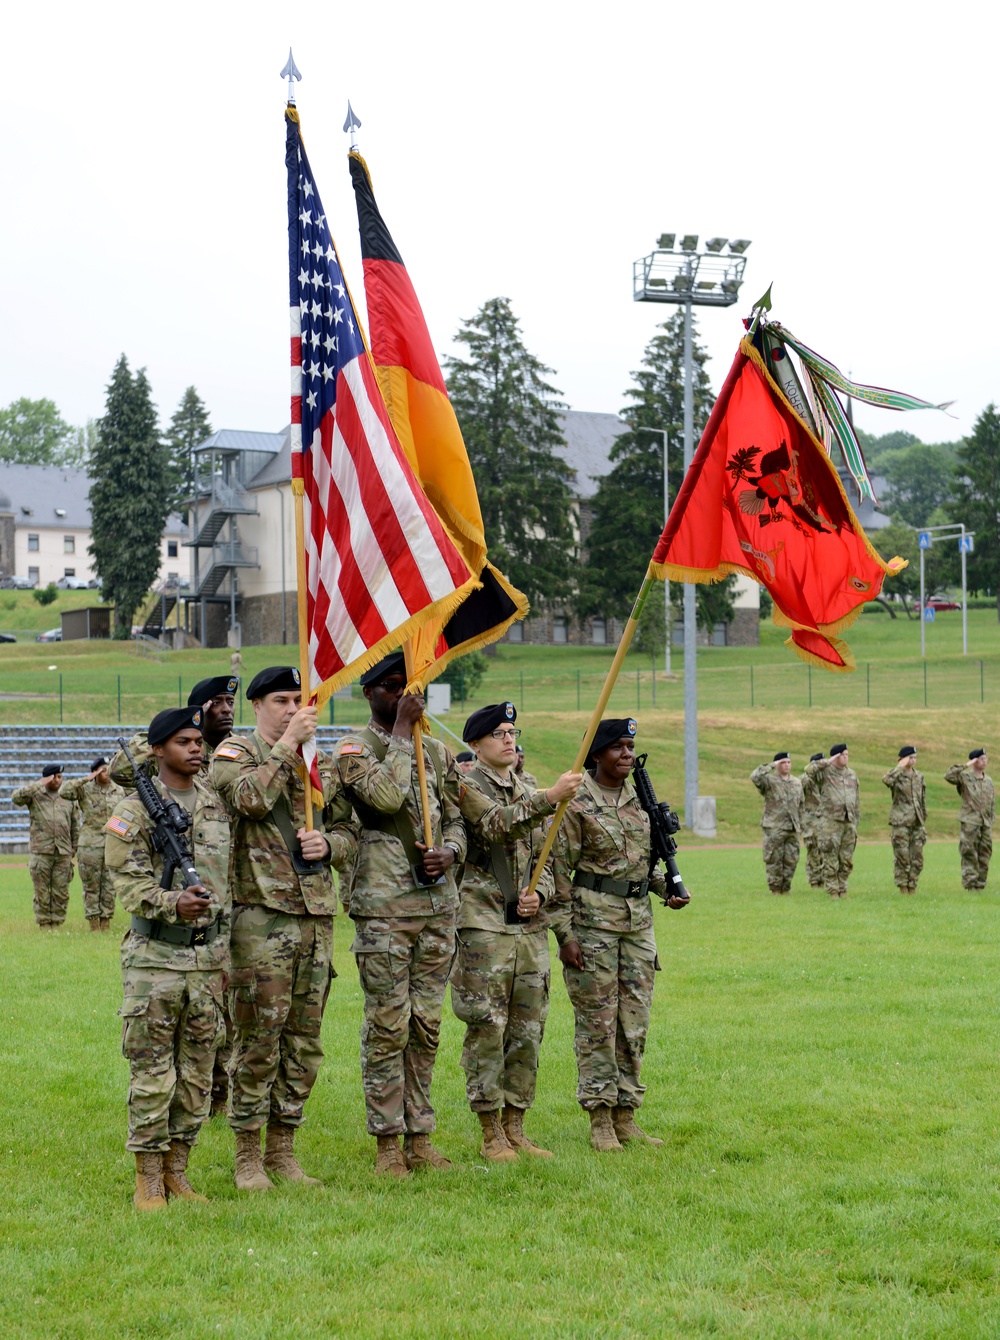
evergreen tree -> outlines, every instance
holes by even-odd
[[[525,349],[517,320],[506,297],[489,300],[472,319],[464,321],[455,339],[465,347],[467,357],[446,359],[448,391],[463,433],[477,487],[491,559],[532,602],[563,597],[572,590],[574,563],[570,482],[574,473],[557,451],[565,443],[559,426],[557,392],[545,379],[551,371]]]
[[[1000,620],[1000,413],[992,402],[981,413],[974,426],[972,435],[958,448],[955,485],[947,508],[951,521],[963,523],[967,529],[975,532],[975,551],[967,560],[967,576],[970,589],[991,591],[996,596],[998,615]]]
[[[90,491],[92,541],[90,548],[96,571],[103,584],[103,599],[115,604],[115,637],[128,638],[136,610],[146,596],[159,570],[161,537],[170,505],[170,483],[167,451],[161,438],[146,372],[142,368],[132,377],[124,353],[117,363],[108,386],[105,414],[98,422],[98,435],[91,459],[92,484]]]
[[[32,400],[23,397],[0,410],[0,462],[36,465],[53,465],[62,463],[63,447],[74,430],[62,419],[54,402],[48,399]]]
[[[169,451],[169,467],[171,482],[170,511],[184,512],[186,502],[192,495],[194,487],[194,449],[213,433],[206,407],[194,387],[190,386],[186,390],[167,430],[166,439]]]
[[[672,504],[683,474],[684,312],[680,309],[661,326],[644,351],[641,370],[632,373],[635,384],[625,391],[629,404],[621,413],[629,429],[617,439],[611,452],[612,470],[601,479],[594,499],[592,524],[587,541],[588,562],[579,597],[580,614],[625,617],[638,589],[664,523],[663,492],[663,430],[668,433],[670,446],[670,500]],[[697,342],[695,321],[692,316],[693,410],[694,443],[696,447],[714,402],[705,365],[709,355]],[[707,600],[715,607],[718,595],[699,585],[699,607]]]

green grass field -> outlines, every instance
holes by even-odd
[[[764,894],[757,850],[687,851],[681,864],[694,896],[688,911],[657,914],[661,962],[646,1066],[643,1123],[668,1144],[599,1158],[588,1150],[586,1122],[575,1105],[570,1010],[557,972],[531,1131],[558,1157],[506,1168],[482,1164],[459,1070],[460,1028],[447,1010],[435,1086],[440,1143],[456,1170],[398,1185],[372,1179],[358,1068],[359,992],[343,918],[336,931],[338,973],[324,1027],[326,1060],[299,1144],[307,1168],[325,1179],[322,1192],[286,1189],[255,1199],[231,1187],[232,1139],[223,1120],[208,1126],[191,1162],[194,1180],[213,1200],[140,1218],[131,1209],[132,1165],[124,1151],[126,1066],[119,1052],[117,939],[86,934],[77,883],[67,929],[52,937],[33,928],[24,858],[0,865],[0,924],[5,966],[0,1045],[5,1083],[0,1168],[0,1332],[9,1337],[230,1337],[241,1340],[323,1336],[786,1337],[992,1337],[1000,1333],[1000,1085],[998,1079],[1000,908],[995,895],[961,892],[955,844],[932,843],[919,896],[901,899],[892,888],[889,847],[862,844],[849,899],[838,903],[805,888],[802,871],[788,899]]]

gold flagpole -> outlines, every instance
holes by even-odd
[[[296,562],[297,584],[297,611],[300,673],[302,700],[306,704],[310,696],[309,644],[304,507],[304,482],[300,479],[292,478],[292,487],[295,509]],[[304,785],[305,827],[311,830],[314,826],[312,788],[308,771],[303,762],[300,772]]]
[[[417,721],[411,726],[416,759],[424,839],[425,845],[429,848],[433,846],[433,834],[430,817],[430,805],[423,746],[421,721]],[[408,683],[413,675],[414,659],[412,638],[403,643],[403,650],[406,674]]]
[[[623,632],[611,666],[595,706],[572,769],[575,773],[582,771],[592,743],[636,630],[649,590],[656,579],[650,564]],[[528,886],[529,894],[534,892],[546,862],[550,854],[563,818],[570,802],[563,799],[557,808],[550,825]]]

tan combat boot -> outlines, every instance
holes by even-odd
[[[641,1141],[656,1147],[664,1146],[664,1140],[649,1135],[640,1129],[634,1120],[634,1109],[627,1107],[618,1106],[613,1109],[612,1120],[615,1133],[621,1145],[634,1141]]]
[[[611,1109],[605,1106],[601,1106],[589,1111],[591,1130],[590,1138],[592,1147],[596,1152],[620,1152],[622,1147],[616,1134],[612,1119]]]
[[[97,932],[102,929],[100,919],[96,917],[92,918],[88,918],[88,924],[90,932]]]
[[[305,1175],[293,1152],[295,1128],[272,1120],[268,1122],[263,1163],[267,1172],[307,1186],[323,1186],[322,1182],[318,1179]]]
[[[545,1158],[554,1157],[553,1153],[537,1145],[526,1136],[523,1129],[524,1110],[517,1107],[508,1105],[504,1107],[502,1117],[502,1126],[509,1145],[517,1152]]]
[[[264,1168],[261,1155],[260,1131],[235,1131],[236,1143],[234,1183],[237,1189],[251,1191],[270,1191],[273,1186]]]
[[[188,1180],[186,1173],[191,1147],[188,1143],[172,1140],[168,1151],[163,1157],[163,1181],[164,1191],[167,1197],[171,1196],[200,1203],[208,1203],[208,1198],[196,1192]]]
[[[500,1111],[496,1110],[491,1112],[478,1112],[478,1117],[482,1128],[483,1138],[480,1150],[480,1156],[492,1162],[507,1162],[516,1161],[517,1153],[508,1140],[502,1124]]]
[[[412,1171],[418,1168],[428,1168],[439,1171],[449,1171],[453,1163],[434,1148],[427,1133],[415,1133],[404,1135],[403,1156],[407,1167]]]
[[[165,1208],[167,1203],[163,1185],[163,1155],[159,1151],[150,1153],[136,1153],[136,1186],[133,1198],[133,1204],[137,1210],[145,1211]]]
[[[111,918],[100,918],[100,930],[103,932],[109,932],[111,928]]]
[[[377,1152],[374,1170],[376,1174],[387,1174],[401,1179],[409,1177],[410,1173],[399,1145],[398,1135],[378,1135],[377,1140]]]

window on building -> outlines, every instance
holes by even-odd
[[[167,557],[176,559],[178,556],[178,542],[174,540],[168,540],[167,545]]]
[[[37,586],[40,578],[40,571],[39,567],[35,567],[29,566],[28,571],[28,579],[31,584]]]
[[[69,554],[75,554],[75,536],[71,535],[64,535],[64,553]]]
[[[568,639],[568,622],[566,617],[562,616],[554,616],[552,622],[552,632],[553,642],[557,644],[565,644]]]
[[[607,635],[606,620],[599,618],[592,619],[591,636],[591,640],[594,645],[605,645],[607,640]]]
[[[509,628],[507,636],[510,643],[523,643],[524,639],[524,631],[522,622],[516,622]]]
[[[35,534],[29,533],[27,539],[29,552],[39,552],[39,535]]]
[[[76,572],[75,568],[64,568],[64,577],[76,577]]]

